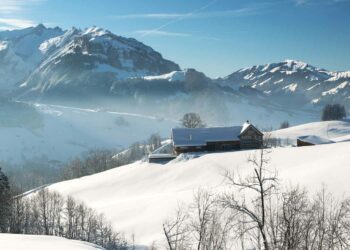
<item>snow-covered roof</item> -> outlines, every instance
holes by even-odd
[[[323,137],[312,135],[305,135],[307,136],[302,136],[298,137],[298,139],[304,142],[307,142],[315,145],[320,144],[326,144],[333,143],[335,142],[331,140]]]
[[[205,146],[207,142],[228,141],[232,141],[239,140],[239,136],[243,130],[243,126],[234,126],[230,127],[221,127],[199,128],[172,128],[172,137],[174,146]]]
[[[250,125],[249,121],[248,121],[244,123],[240,132],[241,135],[251,124]]]
[[[148,156],[148,158],[152,159],[157,158],[161,159],[160,158],[164,159],[162,158],[166,159],[171,158],[176,158],[177,156],[173,154],[168,153],[160,154],[153,154],[153,153]]]

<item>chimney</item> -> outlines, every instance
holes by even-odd
[[[249,120],[247,120],[246,123],[250,124]]]

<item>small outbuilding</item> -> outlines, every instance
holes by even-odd
[[[148,157],[148,162],[151,163],[155,163],[164,164],[169,162],[170,161],[174,160],[177,156],[173,154],[150,154]]]
[[[306,146],[310,146],[323,144],[327,144],[334,143],[334,141],[330,140],[329,139],[318,136],[312,135],[307,135],[305,136],[301,136],[297,138],[297,146],[299,147]]]

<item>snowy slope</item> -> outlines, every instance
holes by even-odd
[[[338,142],[345,141],[350,139],[350,121],[326,121],[324,122],[316,122],[299,125],[284,129],[277,130],[272,132],[272,136],[278,138],[291,140],[292,143],[295,143],[297,138],[301,136],[308,136],[312,135],[328,139],[334,141]]]
[[[79,241],[74,240],[70,240],[58,237],[52,236],[25,235],[17,234],[0,234],[0,243],[1,249],[8,250],[103,250],[103,248],[90,243]]]
[[[253,149],[252,151],[244,151],[206,154],[194,159],[187,160],[183,157],[165,165],[152,164],[139,162],[90,176],[55,184],[50,187],[52,189],[86,202],[90,206],[105,214],[117,230],[124,231],[129,235],[135,233],[137,243],[149,244],[155,240],[162,239],[162,222],[173,213],[179,203],[192,201],[193,194],[198,188],[203,187],[217,189],[222,183],[224,170],[232,170],[239,171],[243,176],[253,170],[247,161],[247,157],[255,153]],[[337,195],[350,195],[350,183],[348,179],[350,172],[348,165],[350,142],[344,142],[310,147],[296,148],[274,148],[269,156],[271,160],[269,168],[278,171],[280,179],[287,185],[291,183],[305,185],[312,192],[318,190],[322,183],[326,184],[331,192]]]

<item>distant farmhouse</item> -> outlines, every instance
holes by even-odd
[[[254,149],[261,148],[263,140],[263,133],[262,133],[248,121],[241,126],[225,127],[194,128],[173,128],[171,137],[174,150],[176,154],[192,152],[200,152],[205,151],[209,152],[237,150],[244,149]]]
[[[171,146],[171,150],[167,149],[166,152],[162,152],[163,148],[161,148],[149,155],[149,162],[158,163],[165,163],[176,158],[176,156],[182,153],[199,152],[213,152],[228,151],[244,149],[258,149],[262,147],[263,139],[263,133],[261,132],[248,121],[241,126],[223,127],[193,128],[172,128],[171,142],[165,146]]]

